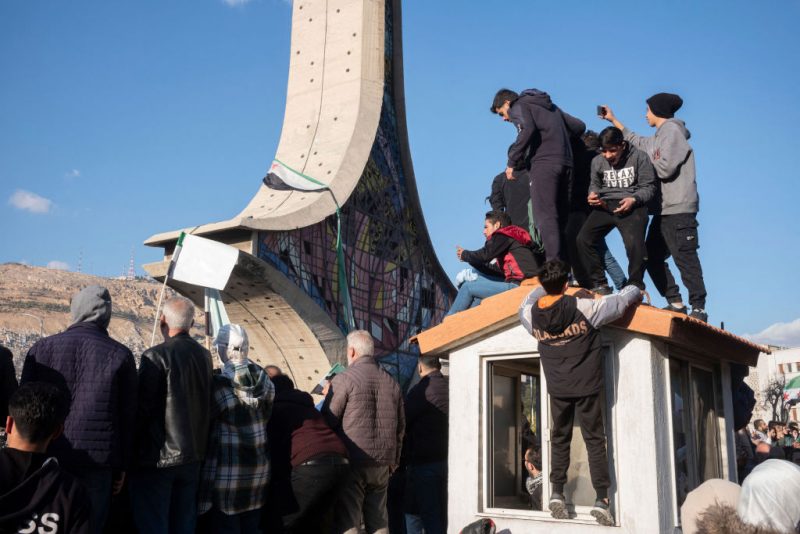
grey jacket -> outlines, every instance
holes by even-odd
[[[693,150],[688,141],[690,134],[682,120],[672,118],[663,123],[652,137],[642,137],[626,127],[623,131],[625,138],[633,145],[647,153],[653,163],[661,188],[661,215],[667,215],[698,212],[699,200],[696,183],[695,159]]]
[[[405,428],[405,417],[401,391],[397,382],[377,364],[373,357],[360,357],[353,362],[347,370],[332,379],[329,392],[322,409],[323,414],[329,424],[343,440],[348,450],[351,463],[373,465],[398,465]]]
[[[597,192],[602,200],[619,200],[629,197],[635,198],[638,205],[644,205],[655,196],[656,190],[655,174],[651,162],[645,153],[630,145],[615,168],[601,155],[597,155],[592,161],[589,192]]]

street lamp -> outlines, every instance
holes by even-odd
[[[33,314],[23,312],[19,314],[31,317],[39,320],[40,324],[40,337],[44,337],[44,322],[43,318]]]

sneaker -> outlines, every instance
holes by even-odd
[[[569,515],[566,507],[566,503],[564,498],[561,494],[557,493],[553,493],[550,498],[548,507],[551,513],[551,516],[556,519],[569,519]]]
[[[597,500],[594,505],[590,513],[596,520],[599,525],[606,526],[614,526],[615,524],[614,518],[609,509],[608,504],[601,500]]]
[[[708,315],[704,309],[698,308],[693,308],[690,317],[694,318],[707,323],[708,321]]]
[[[601,296],[604,296],[609,295],[613,293],[611,287],[606,284],[598,286],[597,286],[591,289],[591,291]]]
[[[685,314],[684,315],[688,313],[688,308],[684,305],[680,307],[675,306],[671,304],[667,304],[666,306],[662,308],[662,309],[678,313]]]

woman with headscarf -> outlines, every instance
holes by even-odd
[[[207,454],[201,473],[198,513],[205,514],[202,523],[212,532],[258,533],[262,507],[265,503],[270,473],[270,465],[267,447],[267,426],[274,398],[274,388],[265,371],[247,358],[249,346],[246,331],[239,324],[229,324],[222,327],[214,341],[223,367],[215,373],[213,379],[212,421]]]

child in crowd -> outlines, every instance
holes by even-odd
[[[558,519],[568,519],[564,490],[570,459],[570,448],[574,419],[576,415],[586,444],[592,484],[596,492],[596,501],[591,513],[600,525],[614,525],[614,519],[609,509],[608,492],[610,482],[600,395],[604,386],[602,348],[599,327],[621,317],[629,307],[641,300],[641,291],[635,286],[627,286],[616,295],[609,295],[598,299],[577,297],[565,294],[568,284],[569,266],[560,259],[546,262],[538,276],[542,286],[534,289],[522,303],[519,310],[520,320],[525,329],[537,339],[541,363],[548,385],[552,421],[551,430],[551,475],[552,492],[548,506],[552,516]]]
[[[536,276],[539,265],[531,247],[532,241],[529,233],[524,229],[511,224],[510,216],[505,212],[491,211],[486,214],[484,228],[485,244],[481,249],[473,251],[465,250],[459,245],[456,250],[458,259],[468,263],[481,274],[475,279],[463,282],[447,315],[458,313],[478,304],[481,300],[519,286],[522,280]],[[494,259],[497,264],[491,264]]]

